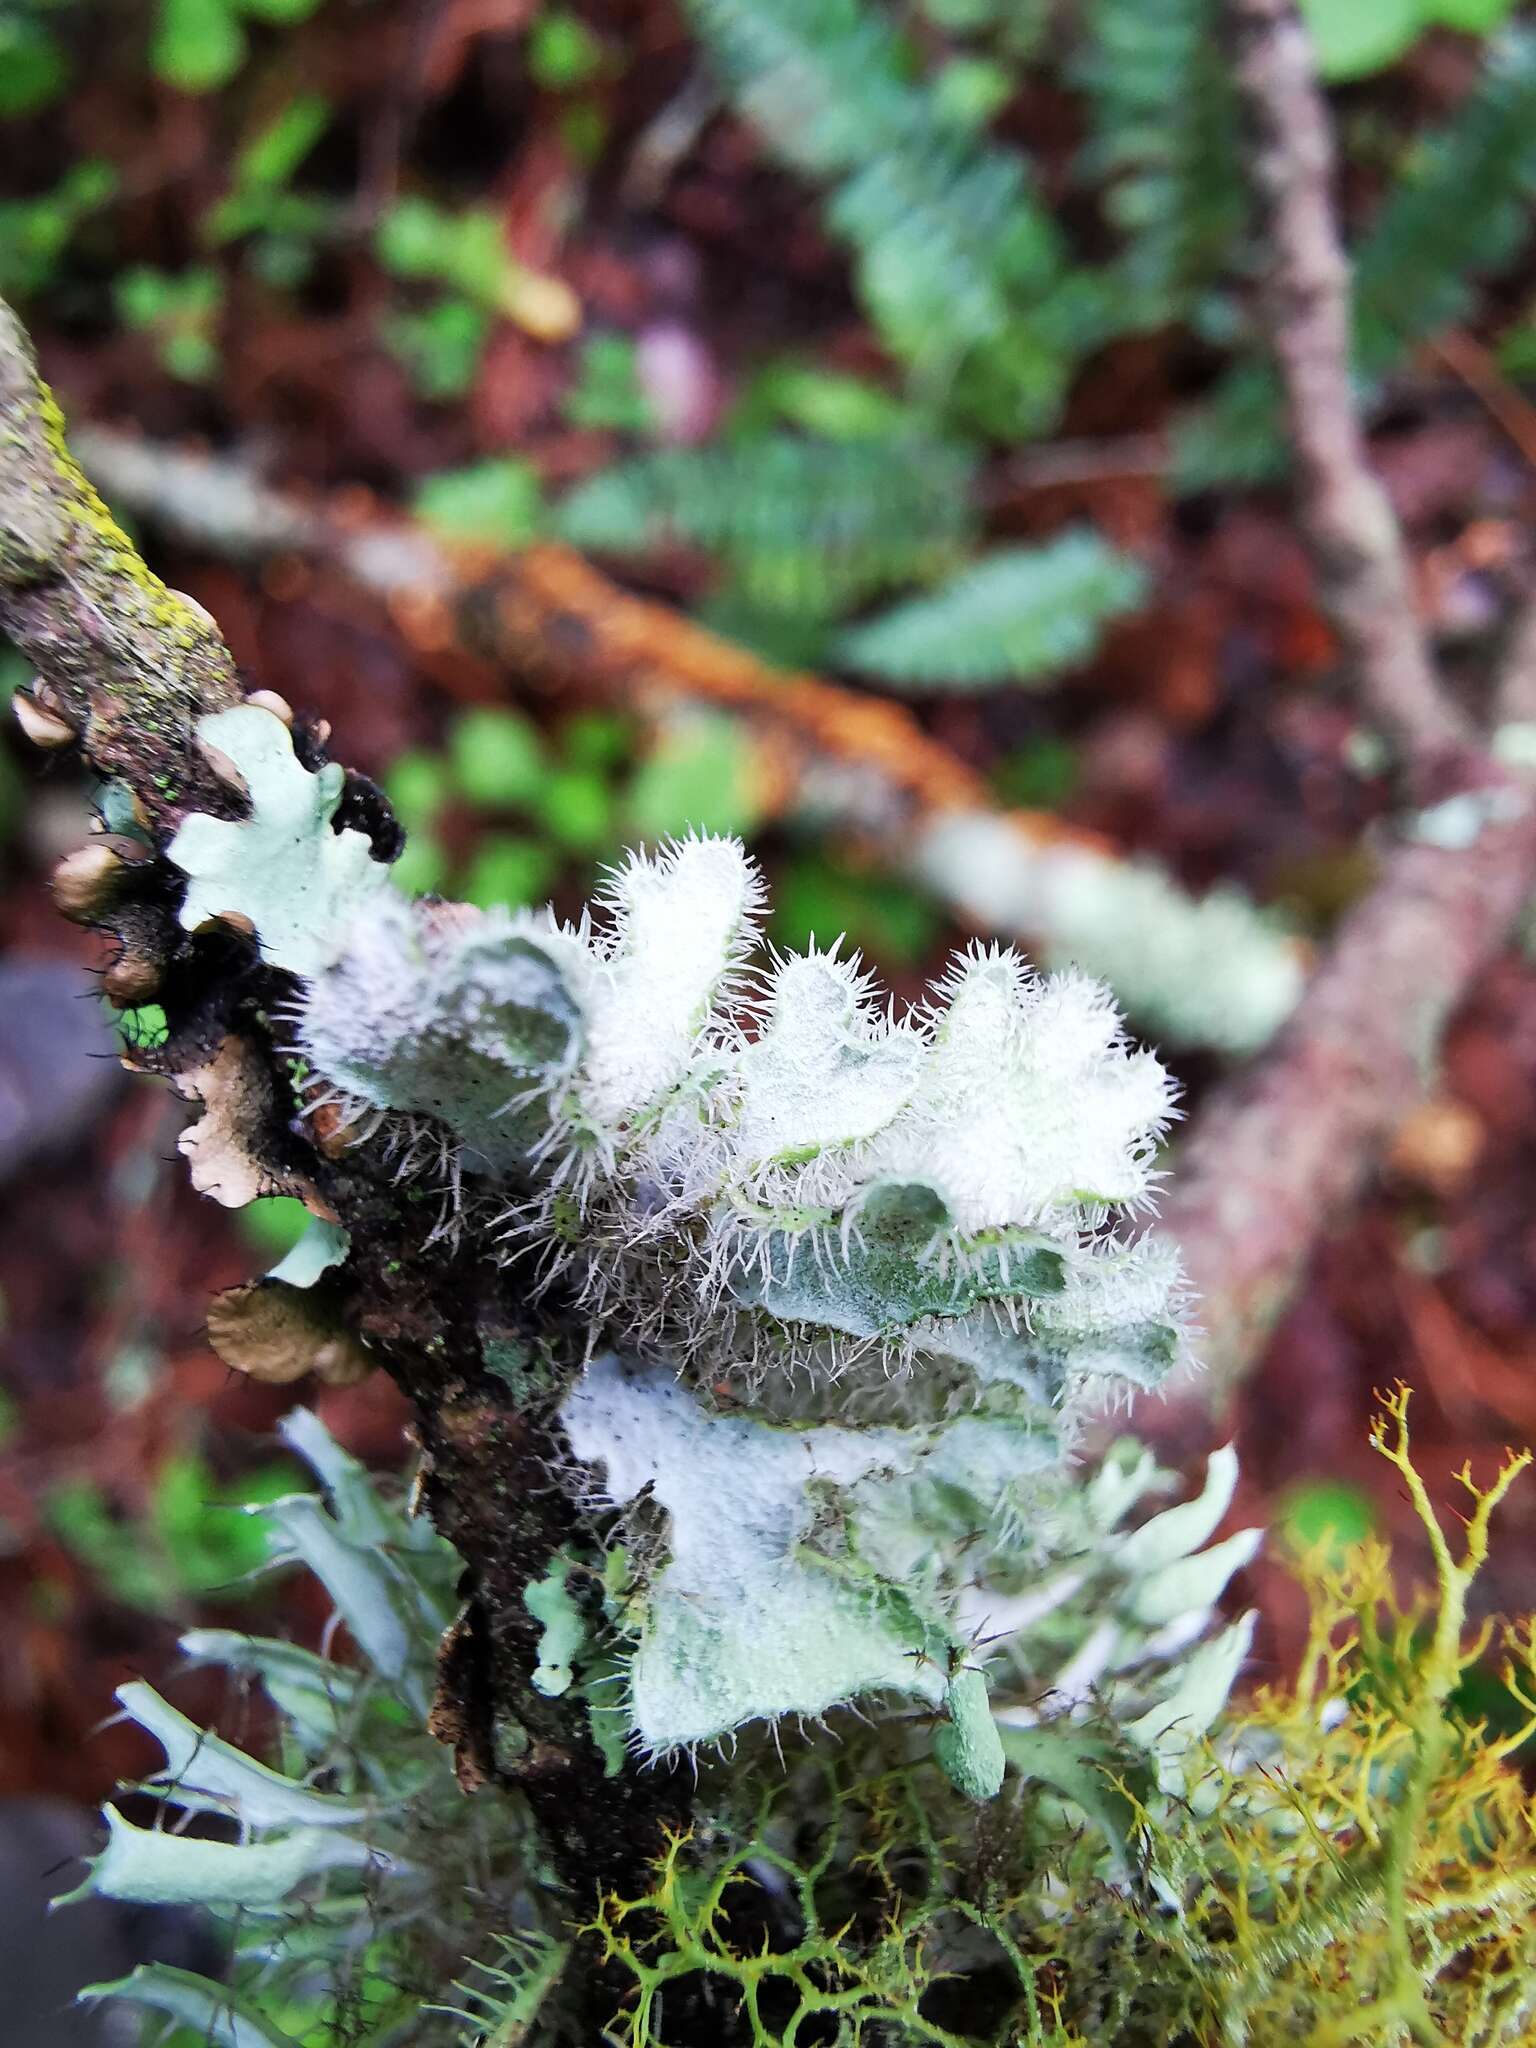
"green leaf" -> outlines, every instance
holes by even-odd
[[[208,92],[228,82],[240,68],[246,53],[246,35],[227,0],[160,0],[156,29],[151,43],[150,62],[157,76],[186,93]]]
[[[236,188],[269,192],[286,185],[325,131],[331,117],[331,103],[323,96],[312,93],[298,93],[242,147],[234,162],[233,179]]]
[[[600,41],[579,17],[561,8],[541,12],[530,30],[527,49],[530,75],[538,86],[549,91],[570,91],[590,82],[602,68],[603,52]]]
[[[481,841],[462,881],[463,898],[483,908],[499,905],[514,909],[536,906],[546,900],[559,870],[559,859],[553,849],[538,841],[510,834],[490,834]]]
[[[20,117],[35,112],[56,100],[68,83],[69,67],[55,37],[40,23],[22,16],[8,15],[0,18],[0,119]]]
[[[299,1242],[314,1219],[301,1201],[292,1197],[266,1197],[250,1203],[238,1212],[238,1221],[242,1234],[264,1258],[275,1260],[281,1258]]]
[[[575,852],[591,852],[605,845],[612,836],[613,799],[605,778],[584,769],[562,768],[546,776],[537,791],[534,807],[542,823],[559,844]]]
[[[1083,34],[1069,60],[1069,75],[1088,100],[1089,136],[1077,168],[1123,241],[1107,275],[1112,287],[1111,315],[1117,330],[1146,331],[1201,319],[1210,291],[1228,268],[1245,218],[1247,198],[1233,70],[1219,31],[1219,0],[1090,0],[1083,12]]]
[[[1299,0],[1311,33],[1320,71],[1330,81],[1350,80],[1384,68],[1408,50],[1424,24],[1423,0]]]
[[[828,856],[807,853],[796,856],[779,875],[775,902],[774,937],[786,949],[803,949],[815,938],[827,945],[841,933],[878,960],[901,966],[921,960],[938,940],[943,920],[930,897],[912,886],[877,873],[843,867]]]
[[[1069,741],[1053,735],[1044,734],[1007,752],[993,767],[991,780],[1000,797],[1009,804],[1032,809],[1059,810],[1072,795],[1080,778],[1077,751]]]
[[[687,714],[668,721],[640,765],[627,793],[625,806],[632,829],[642,839],[654,841],[693,830],[750,837],[763,815],[759,776],[750,743],[737,722],[722,716]]]
[[[308,20],[317,10],[322,0],[236,0],[242,11],[252,17],[277,25],[288,25]]]
[[[870,380],[845,373],[831,372],[794,358],[784,358],[764,366],[752,377],[731,411],[730,432],[746,439],[779,420],[823,440],[840,441],[898,438],[911,427],[910,402]]]
[[[578,547],[635,554],[684,541],[715,552],[732,568],[745,600],[765,610],[831,616],[870,591],[951,565],[975,522],[970,496],[975,456],[956,446],[911,433],[894,440],[813,441],[778,432],[746,441],[655,451],[601,472],[570,493],[554,515],[559,533]]]
[[[571,425],[636,434],[649,433],[655,426],[654,411],[638,380],[635,344],[628,336],[617,334],[593,334],[584,341],[578,367],[577,382],[562,400],[562,411]]]
[[[16,297],[31,296],[48,285],[79,227],[114,196],[117,189],[117,171],[103,159],[88,159],[75,165],[52,191],[28,200],[0,201],[0,291]]]
[[[375,250],[381,265],[398,276],[416,279],[441,277],[445,258],[444,244],[448,217],[422,198],[410,194],[399,199],[382,215],[375,233]]]
[[[383,779],[383,787],[400,822],[412,833],[430,828],[437,814],[452,793],[453,776],[445,756],[416,748],[397,756]]]
[[[445,538],[514,550],[535,540],[542,526],[542,490],[538,474],[529,463],[514,457],[489,458],[461,469],[441,472],[419,482],[412,501],[417,517]]]
[[[403,366],[421,396],[439,403],[464,396],[474,384],[491,324],[490,313],[463,297],[450,297],[422,310],[390,312],[381,323],[381,340]]]
[[[933,106],[937,117],[966,132],[983,129],[1011,98],[1016,85],[1008,70],[991,59],[973,56],[956,57],[943,64],[933,80]]]
[[[485,707],[467,711],[455,720],[448,737],[448,764],[453,788],[469,802],[489,809],[526,807],[535,801],[549,770],[542,736],[530,720],[506,707]]]
[[[1297,1549],[1307,1550],[1327,1540],[1331,1548],[1340,1549],[1366,1541],[1377,1531],[1377,1515],[1369,1495],[1359,1488],[1341,1481],[1316,1480],[1303,1483],[1290,1491],[1280,1504],[1276,1522],[1281,1533]]]
[[[1474,281],[1508,265],[1530,236],[1532,199],[1536,196],[1536,33],[1525,27],[1499,37],[1489,46],[1482,77],[1443,126],[1418,140],[1356,254],[1355,295],[1356,363],[1363,377],[1378,379],[1418,340],[1467,317]]]
[[[155,1049],[169,1040],[169,1024],[164,1009],[158,1005],[143,1005],[116,1013],[116,1022],[126,1045],[136,1050]]]
[[[618,768],[629,759],[634,745],[634,733],[629,721],[618,715],[606,712],[584,712],[569,719],[560,727],[559,742],[563,759],[570,766],[602,771]]]
[[[1518,0],[1429,0],[1428,15],[1444,26],[1472,34],[1487,33],[1507,20],[1514,12]]]
[[[1008,681],[1037,681],[1089,658],[1107,621],[1141,603],[1147,586],[1143,567],[1087,529],[1076,529],[1043,546],[999,551],[961,572],[952,582],[844,632],[835,643],[837,655],[847,666],[908,688],[958,689]]]
[[[294,1476],[287,1464],[276,1464],[245,1475],[232,1485],[220,1485],[200,1456],[170,1455],[161,1466],[150,1500],[150,1531],[169,1568],[168,1578],[177,1596],[216,1593],[228,1599],[247,1590],[243,1583],[268,1563],[272,1547],[261,1519],[245,1511],[252,1503],[276,1497],[290,1488]]]

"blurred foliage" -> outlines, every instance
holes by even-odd
[[[248,1470],[233,1483],[218,1482],[203,1459],[194,1452],[174,1452],[166,1457],[151,1482],[143,1515],[137,1521],[122,1518],[99,1485],[85,1478],[58,1484],[44,1501],[45,1518],[56,1539],[95,1577],[112,1599],[155,1615],[177,1614],[198,1598],[242,1599],[249,1591],[246,1581],[268,1561],[270,1545],[263,1523],[243,1512],[248,1503],[275,1499],[293,1487],[295,1470],[288,1462],[274,1462]]]
[[[852,945],[889,968],[912,967],[932,951],[943,925],[930,899],[917,889],[874,870],[847,865],[830,851],[799,851],[780,871],[776,887],[772,936],[783,950],[808,950],[814,940],[825,949],[842,933]]]
[[[421,479],[414,500],[417,517],[448,539],[476,543],[495,549],[517,549],[535,538],[542,523],[541,488],[537,472],[528,462],[512,457],[490,457],[463,469],[443,472]]]
[[[410,838],[394,873],[408,890],[449,892],[469,902],[520,907],[541,902],[566,880],[573,894],[587,892],[597,861],[614,859],[636,841],[654,842],[695,829],[750,833],[763,813],[757,774],[747,740],[733,721],[706,714],[678,715],[665,722],[638,753],[629,723],[606,714],[582,713],[548,734],[510,708],[489,706],[461,713],[449,727],[443,750],[414,749],[399,756],[385,779],[386,791]],[[474,849],[467,857],[456,851],[468,837]]]
[[[115,261],[110,237],[136,205],[132,163],[99,155],[61,163],[0,202],[0,290],[137,330],[170,378],[216,387],[230,311],[247,276],[301,314],[371,252],[368,323],[425,404],[456,403],[477,390],[497,328],[509,323],[542,347],[570,347],[558,410],[570,425],[619,442],[559,498],[537,454],[498,449],[416,478],[415,509],[450,538],[513,549],[548,531],[639,565],[681,555],[703,574],[697,602],[709,623],[785,664],[838,666],[908,691],[951,691],[1043,682],[1094,657],[1107,619],[1139,599],[1141,566],[1090,532],[1026,546],[989,530],[989,484],[997,454],[1056,426],[1079,374],[1119,337],[1184,330],[1228,365],[1178,427],[1178,477],[1188,486],[1271,474],[1282,459],[1271,380],[1256,358],[1237,289],[1254,260],[1233,103],[1210,0],[1089,0],[1065,34],[1044,4],[928,0],[921,18],[875,0],[686,0],[706,74],[767,153],[814,192],[881,358],[856,373],[802,350],[734,364],[734,395],[698,446],[649,446],[669,435],[632,335],[591,325],[566,279],[519,259],[504,211],[427,151],[406,152],[382,195],[355,189],[356,113],[334,78],[306,71],[303,37],[343,18],[344,0],[154,0],[112,18],[122,52],[179,92],[216,95],[232,144],[225,173],[200,197],[180,259]],[[1536,176],[1536,57],[1507,0],[1309,0],[1308,13],[1330,75],[1353,78],[1391,61],[1430,28],[1490,38],[1483,81],[1439,123],[1392,115],[1373,130],[1375,196],[1359,222],[1361,375],[1381,387],[1422,338],[1463,317],[1475,282],[1505,267],[1524,238]],[[560,134],[566,163],[546,202],[552,219],[576,217],[624,68],[606,23],[585,9],[545,0],[505,42],[505,60]],[[0,119],[30,144],[94,62],[88,39],[109,19],[99,0],[13,0],[0,19]],[[1080,132],[1065,205],[1020,109],[1065,91]],[[385,22],[384,0],[350,0],[360,35]],[[1512,374],[1531,351],[1517,322],[1503,349]]]
[[[1397,61],[1428,28],[1442,27],[1471,34],[1483,34],[1499,26],[1514,10],[1515,0],[1346,0],[1300,0],[1324,76],[1341,82],[1378,71]]]

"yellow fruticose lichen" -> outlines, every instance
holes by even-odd
[[[1469,1626],[1470,1595],[1488,1555],[1491,1517],[1532,1454],[1511,1454],[1486,1485],[1460,1473],[1470,1503],[1453,1546],[1410,1454],[1406,1388],[1386,1394],[1371,1442],[1397,1470],[1429,1541],[1434,1569],[1429,1588],[1403,1595],[1386,1545],[1320,1546],[1295,1564],[1311,1602],[1311,1625],[1296,1678],[1232,1707],[1190,1764],[1187,1797],[1175,1800],[1127,1772],[1114,1782],[1134,1814],[1139,1867],[1131,1882],[1107,1870],[1102,1837],[1037,1787],[1015,1784],[1012,1806],[979,1819],[946,1805],[934,1775],[906,1765],[826,1779],[829,1796],[804,1801],[792,1787],[713,1852],[705,1841],[671,1840],[643,1897],[609,1900],[586,1931],[634,1986],[615,2038],[627,2048],[676,2048],[665,2015],[669,1986],[713,1978],[728,2039],[761,2048],[804,2048],[810,2041],[885,2048],[1297,2048],[1450,2043],[1459,2048],[1521,2048],[1536,2041],[1536,1804],[1511,1759],[1536,1730],[1536,1637],[1531,1624]],[[1496,1732],[1458,1710],[1458,1689],[1500,1636],[1513,1725]],[[797,1847],[820,1813],[816,1850]]]

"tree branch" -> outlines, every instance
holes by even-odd
[[[191,745],[191,729],[198,715],[237,702],[244,692],[214,621],[150,573],[68,451],[58,406],[38,375],[29,342],[11,310],[0,305],[0,627],[48,680],[45,708],[82,735],[89,755],[103,774],[121,776],[134,788],[151,820],[164,823],[210,789],[210,777]]]
[[[1273,251],[1267,305],[1300,473],[1300,516],[1320,568],[1323,597],[1351,659],[1362,703],[1393,741],[1415,781],[1436,789],[1442,801],[1410,822],[1371,896],[1349,917],[1291,1021],[1260,1066],[1215,1090],[1183,1148],[1164,1224],[1181,1245],[1203,1308],[1208,1376],[1140,1418],[1165,1444],[1191,1449],[1259,1354],[1322,1229],[1358,1193],[1393,1132],[1427,1085],[1447,1019],[1500,948],[1536,882],[1536,821],[1530,793],[1506,774],[1442,694],[1415,618],[1409,566],[1396,520],[1369,465],[1351,386],[1348,269],[1330,194],[1333,143],[1306,33],[1292,0],[1229,0],[1239,82],[1258,132],[1254,174],[1266,207]],[[1536,607],[1518,624],[1495,697],[1501,722],[1522,717],[1536,673]]]
[[[1237,80],[1255,130],[1252,169],[1269,237],[1270,264],[1264,295],[1270,341],[1284,388],[1289,431],[1297,465],[1301,523],[1317,564],[1323,604],[1340,637],[1362,704],[1408,766],[1420,771],[1433,758],[1474,744],[1473,729],[1441,692],[1418,622],[1411,572],[1395,515],[1369,460],[1353,393],[1349,269],[1332,197],[1334,154],[1329,116],[1318,83],[1310,38],[1293,0],[1228,0]]]
[[[1470,845],[1405,844],[1391,855],[1376,887],[1344,925],[1291,1021],[1264,1060],[1211,1093],[1182,1148],[1159,1226],[1179,1243],[1201,1303],[1206,1373],[1164,1403],[1143,1403],[1137,1421],[1166,1444],[1192,1448],[1261,1351],[1323,1228],[1357,1196],[1382,1152],[1431,1079],[1446,1021],[1502,946],[1536,882],[1536,812],[1526,791],[1501,783],[1455,800],[1430,817],[1456,827],[1458,803]]]

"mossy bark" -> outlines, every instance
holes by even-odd
[[[546,1414],[525,1411],[480,1360],[479,1327],[517,1327],[517,1289],[503,1267],[441,1244],[374,1154],[323,1155],[297,1112],[287,1058],[271,1021],[294,991],[290,979],[263,962],[254,942],[220,926],[188,936],[174,917],[185,879],[161,856],[134,867],[132,899],[105,907],[100,927],[154,971],[170,1037],[134,1064],[170,1079],[194,1070],[230,1032],[239,1032],[267,1073],[275,1111],[243,1136],[257,1168],[274,1188],[299,1177],[352,1233],[357,1252],[332,1289],[349,1322],[417,1405],[425,1504],[466,1561],[465,1616],[445,1645],[435,1726],[454,1747],[465,1786],[521,1787],[545,1834],[549,1868],[581,1916],[613,1885],[631,1883],[688,1809],[681,1775],[629,1765],[609,1776],[579,1693],[551,1700],[532,1685],[541,1631],[523,1596],[573,1530],[574,1509],[552,1472],[563,1453]],[[194,742],[198,718],[241,701],[243,683],[214,622],[150,571],[70,455],[58,406],[41,380],[21,323],[0,303],[0,627],[39,669],[38,701],[75,729],[90,767],[130,787],[158,856],[188,809],[228,812],[232,801]],[[377,857],[389,860],[403,840],[378,792],[352,777],[342,813],[369,833]],[[297,731],[295,747],[310,768],[322,757],[313,735]]]
[[[191,742],[197,717],[237,702],[244,693],[233,661],[213,621],[153,575],[70,454],[59,407],[41,378],[27,337],[13,312],[0,301],[0,627],[45,678],[58,713],[80,733],[87,755],[103,774],[126,780],[155,824],[168,824],[207,788],[208,775]]]

